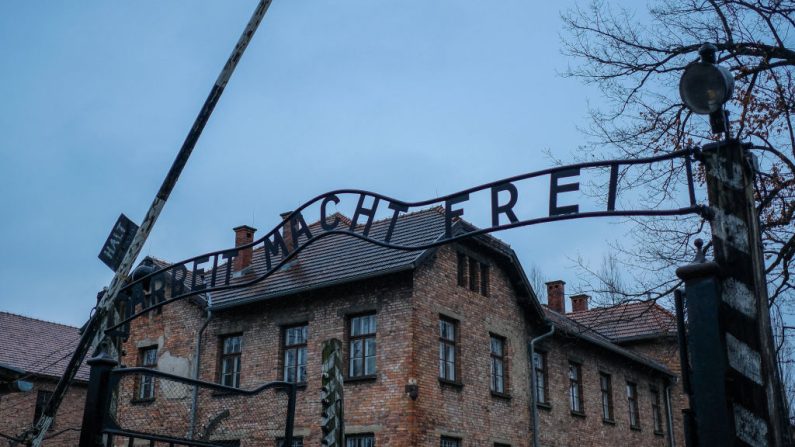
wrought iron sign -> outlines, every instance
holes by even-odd
[[[121,214],[110,233],[98,257],[104,263],[114,271],[118,268],[125,254],[132,243],[135,234],[139,227],[126,216]]]
[[[692,171],[692,158],[700,158],[699,148],[692,148],[643,159],[597,161],[557,167],[520,175],[477,186],[441,197],[415,202],[404,201],[373,192],[354,189],[335,190],[315,197],[299,207],[268,233],[249,244],[196,256],[136,278],[122,289],[125,310],[123,319],[111,326],[109,330],[118,329],[138,316],[174,301],[208,292],[248,287],[266,279],[300,252],[318,240],[336,234],[357,238],[387,248],[407,251],[424,250],[474,236],[519,227],[554,221],[607,216],[667,216],[691,214],[706,215],[707,208],[696,203]],[[662,162],[674,163],[683,162],[690,201],[687,206],[667,209],[620,209],[617,205],[620,172],[624,167]],[[445,229],[443,236],[430,243],[407,245],[392,241],[404,213],[438,204],[443,210]],[[578,204],[567,203],[565,194],[580,190],[579,176],[588,169],[609,169],[608,187],[604,197],[604,209],[583,211]],[[523,216],[519,211],[522,194],[515,184],[524,180],[539,178],[549,176],[548,214],[543,216]],[[452,231],[454,223],[465,214],[470,197],[477,193],[486,194],[489,199],[491,225],[461,233]],[[233,281],[232,261],[244,249],[263,249],[266,271],[251,279]],[[356,208],[349,223],[332,214],[332,207],[342,206],[346,201]],[[377,212],[387,213],[389,222],[386,231],[370,234]],[[310,228],[302,213],[311,208],[320,215],[319,226]],[[171,291],[171,298],[166,298],[166,289]],[[285,241],[284,234],[291,235],[291,240]],[[137,305],[144,307],[140,312],[135,312]]]

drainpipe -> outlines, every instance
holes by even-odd
[[[554,326],[550,324],[550,330],[546,333],[532,339],[529,344],[530,350],[531,384],[531,404],[533,440],[533,447],[539,447],[538,432],[538,410],[536,400],[536,378],[534,362],[535,346],[536,343],[550,336],[554,333]]]
[[[194,358],[193,379],[199,380],[201,347],[202,336],[212,317],[212,311],[210,310],[211,302],[211,298],[208,292],[207,314],[205,319],[197,334],[195,346]],[[199,390],[198,386],[194,386],[193,388],[189,430],[187,438],[193,440],[194,436],[196,424],[198,400],[198,394]]]
[[[671,380],[666,380],[666,384],[664,388],[666,409],[667,415],[667,425],[669,436],[669,441],[668,443],[669,447],[676,447],[676,442],[674,433],[673,428],[673,421],[671,400],[670,396],[671,384]]]

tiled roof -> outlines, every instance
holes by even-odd
[[[332,285],[414,268],[426,251],[402,251],[379,246],[347,235],[334,234],[318,240],[300,252],[295,259],[265,280],[249,287],[212,293],[212,308],[224,308]],[[439,239],[444,234],[444,216],[437,207],[400,216],[391,240],[393,244],[416,245],[431,243]],[[264,251],[261,247],[254,250],[251,272],[237,279],[237,281],[246,281],[263,274],[266,270]],[[372,238],[382,241],[390,223],[390,218],[373,222],[370,232]],[[319,221],[309,226],[314,235],[320,231]],[[277,255],[270,260],[274,265],[281,260]],[[328,216],[329,221],[335,218],[343,215]],[[299,244],[306,240],[303,235]]]
[[[673,314],[653,301],[642,301],[621,304],[614,306],[590,309],[585,311],[570,313],[565,316],[589,328],[594,330],[616,342],[659,336],[671,336],[676,334],[676,321]]]
[[[545,313],[548,320],[554,325],[557,330],[584,340],[588,342],[642,364],[648,367],[673,377],[675,374],[665,366],[658,362],[638,353],[626,349],[616,344],[609,338],[594,329],[569,318],[573,314],[562,315],[545,307]]]
[[[24,370],[29,374],[51,377],[59,377],[63,374],[80,337],[78,328],[0,311],[0,364]],[[84,363],[75,376],[76,380],[87,381],[89,374],[89,367]]]

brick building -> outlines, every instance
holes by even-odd
[[[550,439],[549,445],[574,445],[578,439],[590,439],[582,445],[597,444],[589,440],[603,435],[617,427],[630,433],[630,438],[641,445],[654,445],[648,438],[649,432],[659,441],[665,438],[666,444],[684,446],[684,439],[681,412],[687,405],[678,377],[680,371],[675,316],[652,301],[631,302],[608,307],[589,308],[589,297],[583,294],[571,296],[571,312],[565,312],[565,282],[555,281],[547,284],[548,303],[547,316],[560,335],[541,347],[545,355],[557,358],[560,367],[577,363],[577,355],[590,360],[580,364],[583,377],[591,376],[591,381],[585,385],[585,395],[590,394],[597,410],[593,421],[573,423],[580,430],[570,430],[564,435],[540,429],[540,437],[568,438],[564,443],[557,444]],[[565,413],[546,407],[539,419],[552,427],[565,421]],[[637,366],[626,363],[629,358],[643,364],[649,370],[656,370],[663,375],[652,379],[639,376]],[[605,394],[604,390],[611,390],[618,399]],[[565,389],[569,382],[557,384]],[[631,394],[635,396],[634,403],[629,402]],[[617,364],[608,362],[612,358]]]
[[[538,301],[513,250],[496,238],[478,235],[463,242],[417,252],[391,250],[336,234],[316,241],[266,281],[245,288],[218,292],[176,302],[132,322],[123,362],[247,389],[275,379],[300,382],[296,414],[296,445],[320,445],[320,343],[333,337],[343,341],[345,364],[345,427],[349,447],[395,446],[532,446],[533,414],[538,413],[539,439],[543,446],[593,445],[604,446],[620,443],[655,446],[672,446],[670,408],[665,392],[677,378],[671,368],[587,328],[561,312],[546,309]],[[240,445],[278,445],[278,405],[201,392],[195,396],[166,384],[141,378],[122,387],[119,402],[119,418],[138,428]],[[443,215],[436,208],[404,215],[391,240],[413,246],[437,240],[445,231]],[[249,281],[265,271],[265,254],[260,250],[242,250],[233,261],[234,281]],[[235,240],[238,247],[254,240],[255,228],[235,227]],[[531,366],[529,342],[553,328],[553,335],[538,342],[535,366]],[[376,238],[388,230],[389,220],[373,221],[370,233]],[[534,406],[530,373],[537,369],[539,404]],[[465,221],[454,224],[455,232],[472,231]],[[163,261],[148,257],[143,263],[163,267]],[[338,213],[327,219],[351,222]],[[165,415],[181,415],[178,421],[166,420]]]
[[[16,445],[11,438],[15,438],[33,426],[63,373],[80,336],[78,328],[31,318],[0,311],[0,390],[0,433],[0,445]],[[79,370],[63,401],[61,408],[43,444],[49,447],[72,447],[77,445],[82,419],[89,369],[84,365]],[[26,391],[19,391],[20,386],[11,386],[18,381],[30,383],[33,387]]]

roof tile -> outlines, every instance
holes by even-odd
[[[631,339],[658,336],[676,335],[676,323],[674,315],[669,311],[660,306],[654,301],[642,301],[625,303],[613,306],[590,309],[585,311],[570,313],[565,316],[585,326],[598,332],[616,342],[626,341]]]
[[[363,278],[411,268],[425,251],[404,251],[382,247],[354,237],[340,234],[333,234],[318,240],[301,251],[296,258],[264,280],[246,288],[220,291],[212,293],[212,307],[217,308],[235,306],[243,303],[267,299]],[[444,217],[437,207],[400,216],[391,240],[395,244],[415,246],[430,243],[440,238],[444,231]],[[263,247],[253,250],[252,272],[234,280],[239,282],[248,281],[267,272]],[[390,218],[372,222],[370,237],[382,241],[390,223]],[[321,231],[319,221],[309,226],[314,235]],[[270,260],[273,266],[282,260],[278,254]],[[307,241],[303,235],[298,244]]]
[[[22,369],[31,374],[53,377],[60,377],[64,372],[69,362],[80,337],[79,329],[75,327],[41,320],[5,312],[0,312],[0,364],[6,365]],[[87,381],[89,374],[89,368],[84,362],[75,376],[76,380]]]

